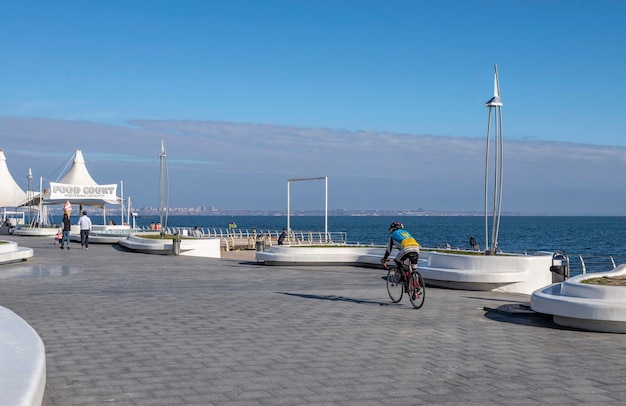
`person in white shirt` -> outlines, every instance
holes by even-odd
[[[83,211],[78,223],[80,227],[81,249],[88,249],[89,239],[89,233],[92,228],[92,224],[91,219],[87,216],[87,212]]]

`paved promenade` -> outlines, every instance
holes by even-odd
[[[129,253],[108,245],[92,245],[84,252],[75,243],[69,252],[52,244],[52,238],[7,237],[35,250],[35,257],[27,262],[0,266],[0,305],[15,311],[37,331],[45,343],[47,358],[47,382],[44,406],[101,405],[501,405],[551,404],[620,405],[626,404],[626,335],[586,332],[561,328],[539,315],[508,315],[483,309],[528,302],[525,296],[428,288],[424,308],[415,311],[406,297],[397,305],[389,302],[382,270],[342,266],[268,267],[240,259],[213,259]]]

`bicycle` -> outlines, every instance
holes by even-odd
[[[383,266],[388,269],[387,278],[387,290],[390,298],[393,303],[398,303],[402,298],[405,291],[409,296],[411,303],[416,310],[423,306],[425,298],[425,284],[423,278],[419,272],[411,268],[408,258],[402,265],[402,269],[398,269],[395,261],[391,260],[386,261]],[[387,266],[388,262],[392,266]]]

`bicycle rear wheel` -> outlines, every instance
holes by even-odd
[[[402,298],[404,290],[404,284],[402,281],[402,275],[400,270],[396,269],[389,269],[387,276],[387,290],[390,298],[393,303],[399,302]]]
[[[409,285],[408,290],[409,298],[414,308],[418,309],[422,307],[425,299],[425,286],[424,281],[420,273],[416,271],[411,273],[408,285]]]

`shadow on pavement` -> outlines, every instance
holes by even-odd
[[[355,303],[362,304],[373,304],[383,306],[387,306],[394,305],[393,303],[383,302],[352,298],[334,295],[324,295],[306,294],[283,292],[274,292],[276,293],[308,299],[324,300],[333,301],[339,301]]]
[[[495,308],[485,307],[482,309],[486,311],[485,317],[491,320],[514,324],[546,328],[562,330],[566,330],[570,329],[555,324],[552,320],[553,316],[535,312],[528,306],[523,304],[507,304]]]

